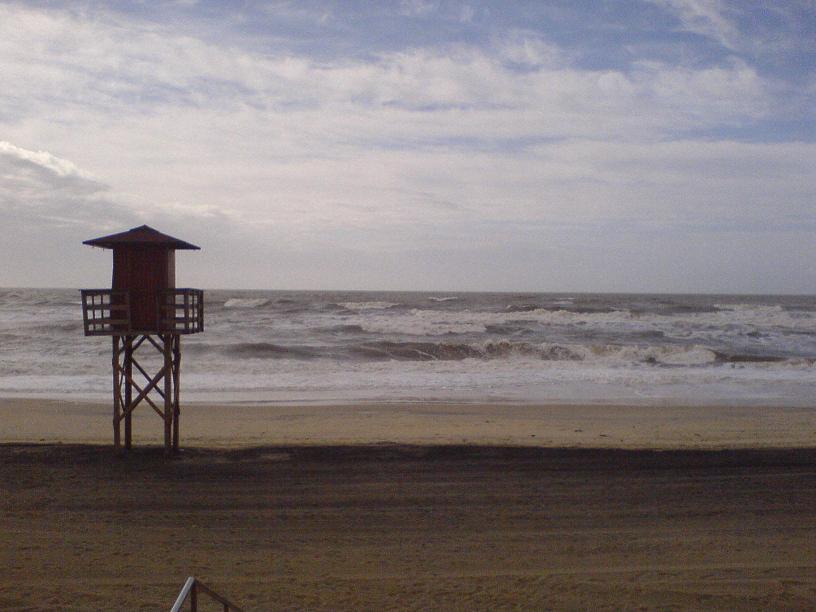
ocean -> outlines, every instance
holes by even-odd
[[[812,405],[816,396],[816,296],[792,296],[500,293],[283,291],[205,290],[205,333],[182,337],[182,398],[188,400],[263,402],[448,401],[766,405]],[[32,396],[105,399],[111,394],[110,337],[84,337],[78,289],[0,289],[0,396]]]

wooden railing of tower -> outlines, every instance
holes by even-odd
[[[199,289],[181,288],[163,290],[158,294],[156,302],[158,330],[144,330],[134,329],[131,318],[130,303],[130,292],[123,290],[101,289],[81,289],[84,330],[86,335],[121,335],[143,333],[167,332],[177,334],[200,333],[204,328],[204,321],[203,291]]]
[[[129,292],[106,289],[88,289],[81,290],[83,313],[84,332],[86,336],[97,335],[110,335],[117,330],[128,330],[131,322]]]

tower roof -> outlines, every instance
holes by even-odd
[[[135,245],[162,247],[174,250],[200,250],[200,247],[171,236],[162,233],[146,225],[142,225],[126,231],[84,241],[83,244],[105,248],[113,248],[118,246]]]

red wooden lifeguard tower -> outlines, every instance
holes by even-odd
[[[120,425],[124,420],[124,448],[130,450],[132,441],[132,412],[142,400],[149,404],[164,421],[164,445],[167,452],[179,450],[179,435],[180,335],[203,332],[203,290],[175,287],[175,250],[199,250],[200,247],[161,233],[146,225],[124,232],[88,240],[84,244],[113,250],[112,289],[81,289],[85,336],[112,335],[113,402],[113,426],[115,447],[121,447]],[[135,357],[136,351],[143,346],[156,348],[162,358],[160,369],[152,376]],[[134,369],[145,379],[140,385],[134,377]],[[154,400],[157,396],[163,403],[161,409]]]

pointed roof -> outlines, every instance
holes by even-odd
[[[130,245],[153,246],[177,250],[200,250],[200,247],[184,241],[162,233],[146,225],[142,225],[123,232],[84,241],[83,244],[105,248],[113,248],[117,246]]]

